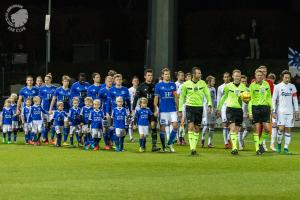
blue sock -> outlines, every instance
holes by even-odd
[[[28,138],[29,134],[27,134],[29,133],[25,134],[25,143],[28,143],[29,139],[28,140],[29,136]]]
[[[55,136],[55,127],[52,127],[51,130],[51,139],[53,140]]]
[[[124,142],[125,136],[124,136],[120,138],[120,150],[123,151],[124,149]]]
[[[146,144],[146,136],[143,141],[143,147],[145,150]]]
[[[34,142],[37,142],[37,134],[34,133],[33,139],[34,137]]]
[[[173,129],[170,134],[169,141],[168,140],[168,145],[172,145],[174,141],[175,137],[176,139],[177,129]]]
[[[112,143],[116,141],[115,140],[117,137],[115,133],[115,130],[110,130],[110,135],[109,136],[111,144],[114,144]]]
[[[143,147],[143,138],[140,138],[139,141],[140,147]]]
[[[114,140],[115,142],[117,152],[118,151],[120,151],[120,138],[116,136]]]
[[[66,142],[68,138],[68,132],[69,134],[68,127],[64,127],[64,138],[63,142]]]
[[[162,145],[163,148],[165,148],[165,133],[164,132],[160,132],[160,138]]]
[[[6,139],[6,133],[2,133],[3,138]]]
[[[29,133],[30,137],[30,140],[33,140],[34,136],[34,134],[31,130]]]
[[[14,142],[18,141],[17,140],[17,130],[15,130],[14,133]]]
[[[98,145],[98,138],[93,138],[93,143],[94,147],[97,147]]]
[[[37,136],[37,141],[39,141],[41,136],[41,133],[38,133]]]
[[[74,145],[74,143],[73,140],[74,142],[73,135],[70,135],[70,145]]]
[[[104,135],[104,143],[106,147],[108,144],[108,130]]]
[[[94,144],[94,142],[93,138],[91,134],[87,135],[90,137],[88,137],[89,141],[90,144]]]
[[[61,146],[61,144],[62,134],[60,133],[61,134],[57,134],[57,145],[60,146]]]
[[[87,146],[89,145],[89,140],[88,135],[85,135],[84,138],[84,145]]]
[[[8,135],[8,141],[11,141],[11,132],[9,130]]]
[[[75,133],[77,141],[79,144],[81,142],[81,138],[79,136],[78,132]]]

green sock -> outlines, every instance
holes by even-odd
[[[190,132],[189,130],[188,135],[189,142],[190,148],[190,150],[195,150],[193,148],[194,136],[193,132]]]
[[[259,144],[261,145],[267,136],[268,135],[264,132],[263,131],[259,140]]]
[[[255,151],[258,151],[259,149],[259,137],[257,133],[254,133],[253,135],[253,139],[255,147]]]
[[[235,132],[231,132],[233,133],[230,133],[230,136],[232,144],[232,150],[237,150],[237,134]]]
[[[194,139],[193,148],[195,151],[199,140],[199,133],[194,132],[193,136],[194,134]]]

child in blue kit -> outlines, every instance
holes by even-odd
[[[64,132],[64,122],[66,117],[68,117],[66,112],[64,110],[64,102],[60,101],[58,101],[57,104],[57,109],[54,113],[53,120],[54,121],[53,124],[55,128],[56,136],[56,141],[55,146],[57,147],[61,147],[62,135]]]
[[[75,134],[77,139],[78,145],[79,146],[81,145],[81,141],[79,135],[80,129],[81,115],[80,117],[81,110],[79,107],[79,99],[76,97],[74,97],[72,103],[73,107],[70,109],[68,114],[69,118],[70,126],[70,146],[73,147],[74,147],[74,134]]]
[[[11,138],[12,124],[12,120],[14,116],[14,113],[12,108],[11,107],[11,103],[10,99],[6,99],[1,114],[0,126],[2,126],[3,135],[2,142],[2,143],[6,143],[11,144]],[[8,138],[7,142],[6,140],[6,135],[7,133]]]
[[[31,111],[31,107],[32,103],[31,99],[26,99],[25,104],[25,105],[22,109],[21,115],[21,119],[23,126],[24,133],[25,139],[25,144],[29,144],[30,137],[32,129],[32,117],[30,115]]]
[[[112,112],[113,126],[115,130],[116,136],[115,142],[116,144],[116,150],[117,152],[121,152],[124,151],[124,141],[126,133],[125,130],[125,121],[128,116],[126,109],[126,108],[123,107],[123,98],[121,97],[117,97],[116,99],[116,103],[117,105],[113,110]]]
[[[90,114],[93,109],[92,104],[93,106],[93,102],[92,98],[88,97],[87,96],[84,100],[84,104],[86,105],[82,107],[81,112],[81,117],[82,121],[81,122],[81,137],[83,137],[84,141],[84,149],[87,150],[91,147],[91,134],[89,123],[89,118]]]
[[[137,122],[139,134],[140,136],[139,144],[140,142],[140,147],[139,151],[142,152],[144,152],[146,148],[146,136],[148,135],[149,129],[149,121],[151,117],[153,114],[151,110],[147,107],[148,102],[147,98],[144,98],[144,97],[140,99],[140,109],[138,109],[135,113],[135,121]]]
[[[101,100],[97,99],[93,101],[93,103],[94,109],[92,110],[90,114],[89,119],[91,126],[91,130],[93,141],[93,142],[92,146],[94,151],[100,150],[99,149],[99,143],[101,140],[103,134],[102,125],[102,119],[104,118],[104,114],[103,111],[100,110],[100,101]]]

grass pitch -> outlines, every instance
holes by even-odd
[[[246,140],[246,150],[240,152],[239,156],[230,156],[230,150],[223,149],[222,136],[218,131],[214,136],[214,149],[198,149],[199,157],[189,157],[189,146],[175,146],[176,153],[150,153],[151,140],[147,142],[148,150],[144,153],[138,153],[138,143],[131,144],[127,142],[125,146],[126,152],[119,153],[101,150],[97,152],[68,148],[57,148],[50,146],[42,146],[36,147],[23,145],[23,136],[17,137],[21,144],[0,144],[0,199],[57,199],[136,199],[140,200],[147,199],[180,199],[184,200],[197,199],[232,199],[244,200],[271,199],[300,199],[300,133],[294,133],[290,149],[295,155],[287,156],[269,152],[260,157],[255,156],[251,134]],[[135,135],[136,140],[139,135]]]

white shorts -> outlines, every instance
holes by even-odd
[[[23,128],[25,133],[27,133],[31,131],[32,129],[32,123],[31,122],[29,123],[24,123]]]
[[[76,126],[70,126],[70,133],[68,134],[72,135],[80,130],[80,126],[78,125]]]
[[[90,128],[88,124],[84,124],[86,125],[82,125],[81,130],[83,134],[90,133]]]
[[[41,133],[43,126],[43,120],[33,120],[32,123],[32,132],[37,133]]]
[[[149,126],[140,126],[139,124],[138,129],[140,135],[143,134],[145,136],[147,136],[149,132]]]
[[[115,128],[115,132],[117,136],[118,137],[122,137],[126,135],[125,129],[117,128]]]
[[[102,130],[97,128],[97,129],[92,128],[91,130],[92,134],[92,137],[95,138],[102,138],[103,134]]]
[[[170,123],[177,122],[178,122],[178,117],[177,112],[164,112],[160,113],[160,124],[162,125],[166,125]]]
[[[12,129],[18,129],[19,127],[18,121],[12,121]]]
[[[247,128],[253,127],[252,126],[251,120],[247,117],[245,117],[243,118],[242,127],[246,129]]]
[[[278,118],[277,125],[280,126],[284,126],[288,128],[290,128],[294,127],[294,118],[293,114],[285,114],[287,115],[282,114],[280,115],[279,113]]]
[[[3,124],[2,129],[3,129],[3,133],[11,132],[12,130],[12,126],[8,124]]]
[[[272,116],[272,123],[276,123],[275,124],[277,123],[277,118],[273,118]]]
[[[64,126],[55,126],[55,130],[56,134],[63,134],[64,130]]]
[[[225,105],[223,105],[221,109],[221,115],[222,123],[226,123],[227,121],[226,112],[227,106]]]
[[[48,123],[52,121],[54,115],[53,114],[49,115],[51,114],[43,114],[43,117],[44,121]]]
[[[217,112],[213,111],[212,112],[207,114],[207,124],[211,125],[216,124],[216,113]]]

